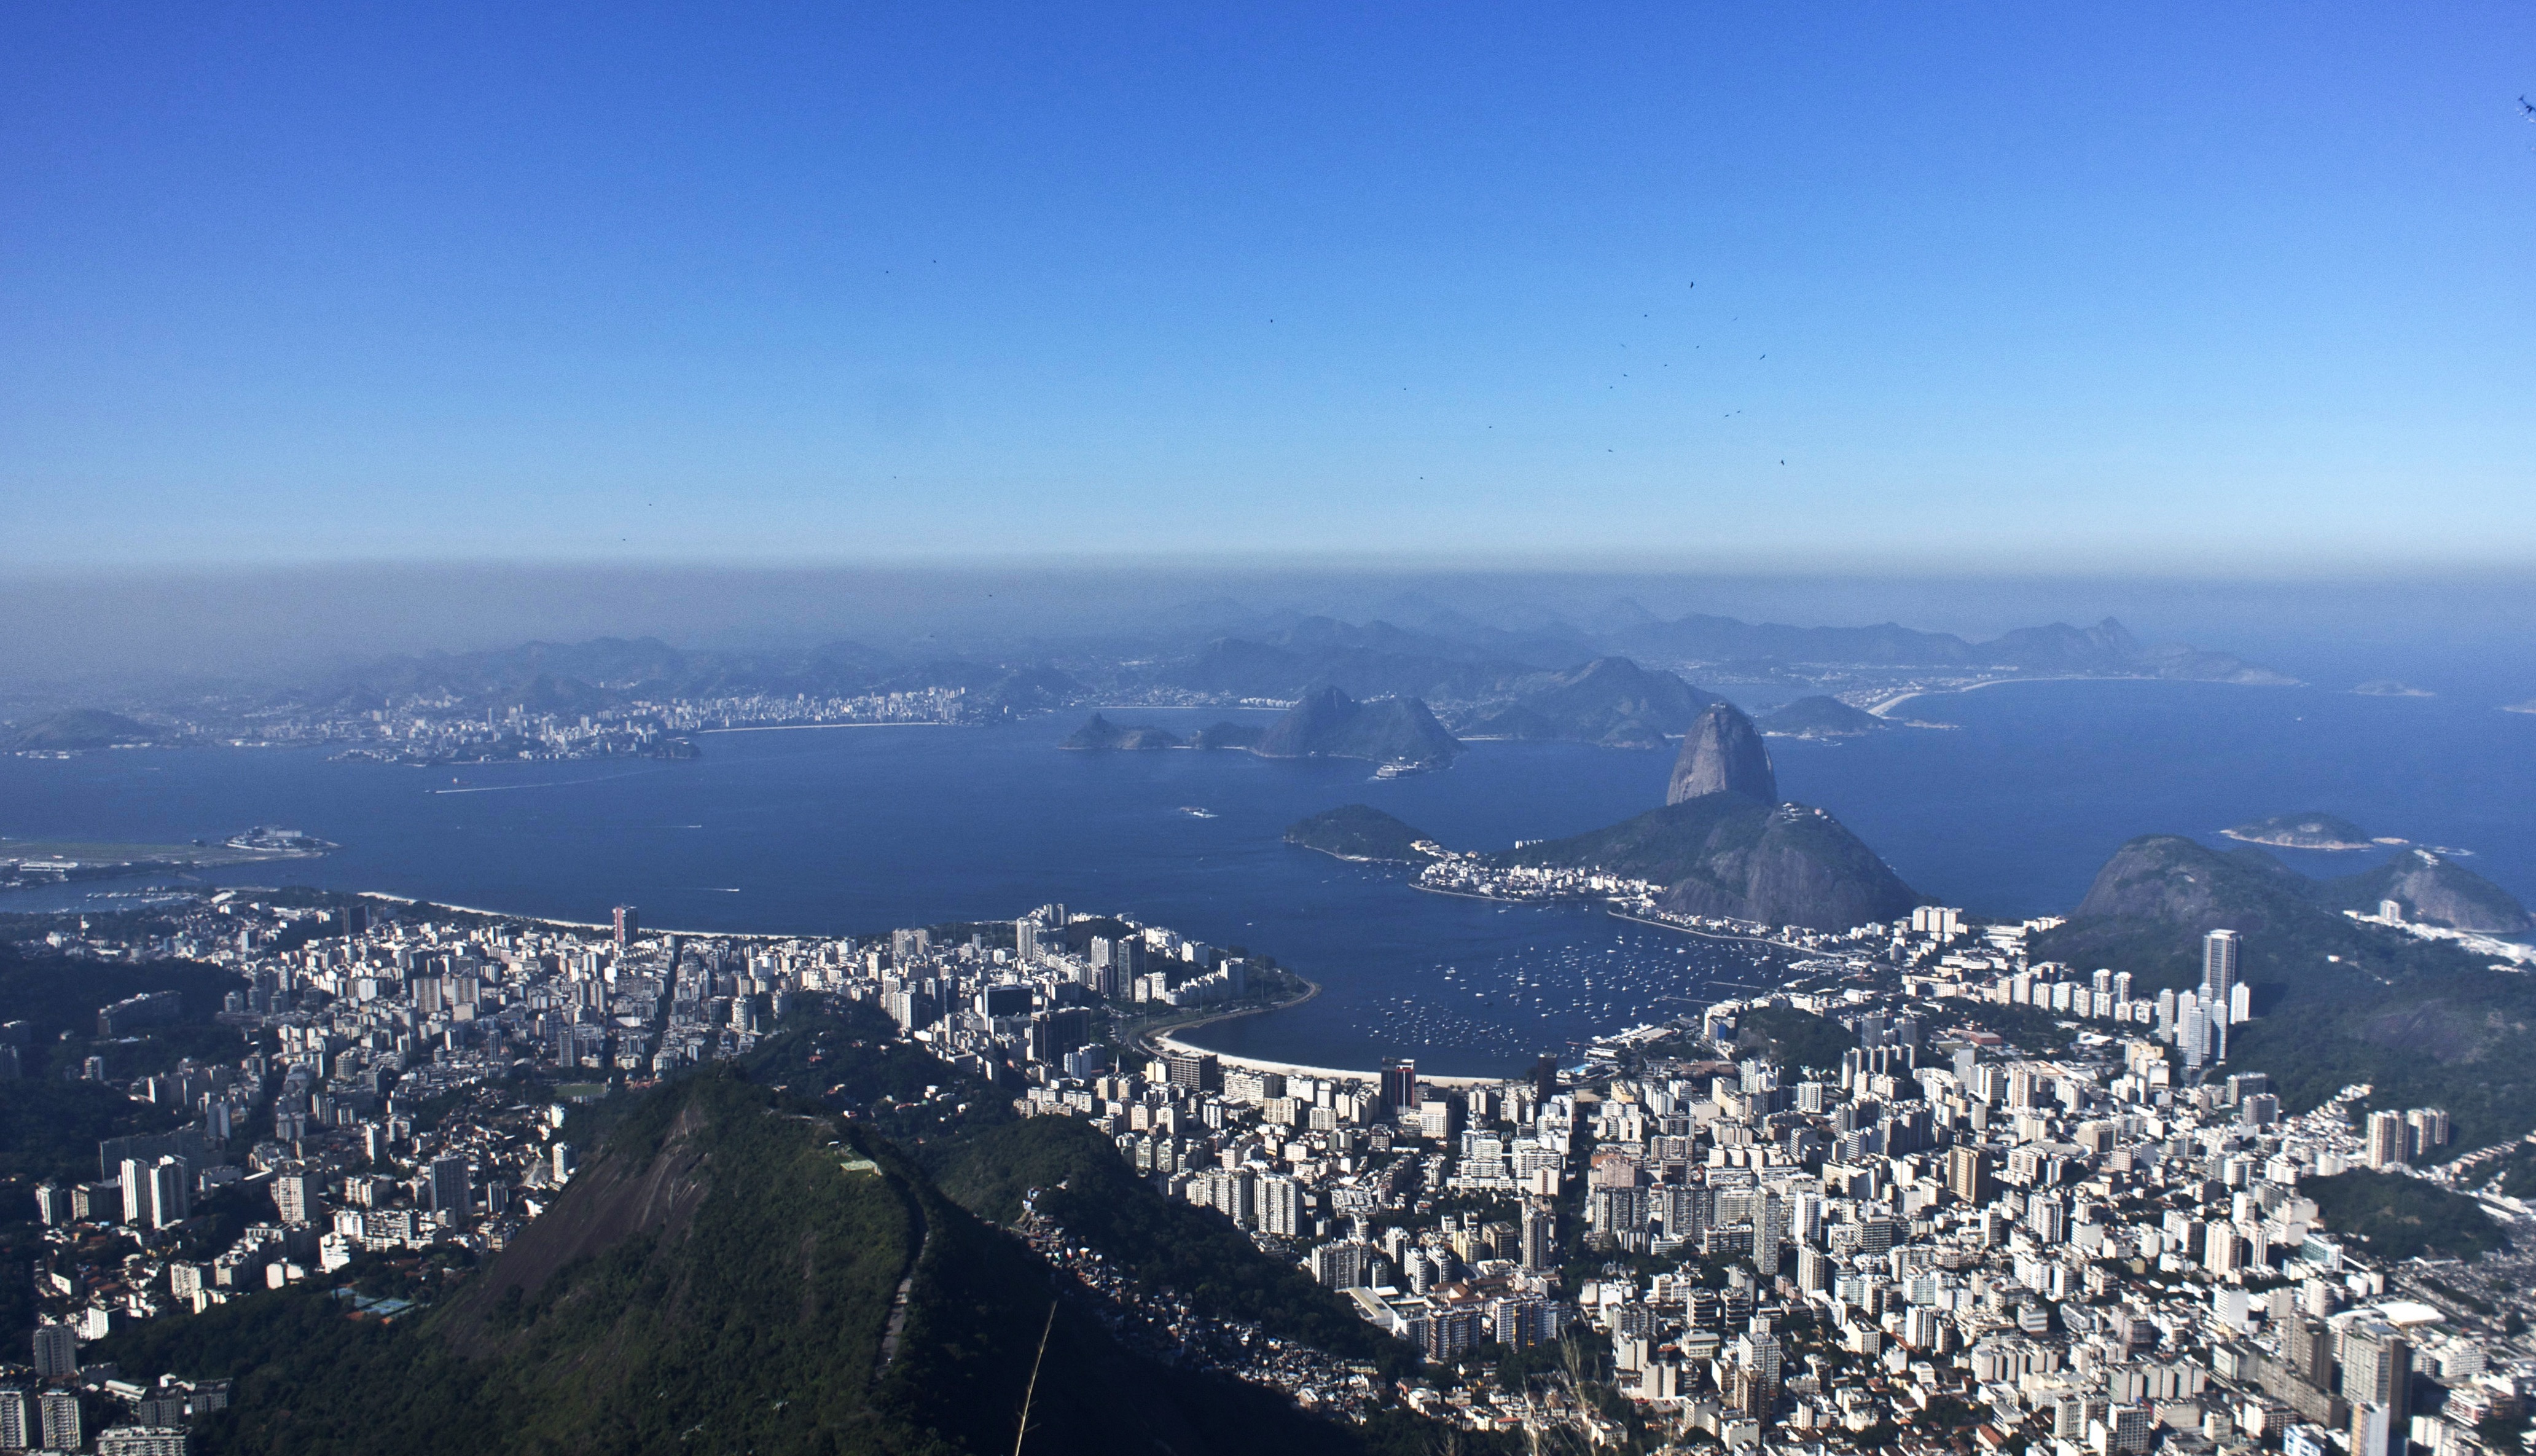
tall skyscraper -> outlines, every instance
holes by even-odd
[[[193,1177],[190,1165],[184,1159],[164,1155],[149,1171],[149,1212],[151,1227],[158,1229],[171,1228],[189,1219]]]
[[[1305,1204],[1300,1186],[1292,1177],[1270,1176],[1258,1180],[1256,1187],[1258,1223],[1261,1231],[1274,1235],[1293,1237],[1309,1232],[1305,1224]]]
[[[2366,1156],[2369,1167],[2378,1170],[2408,1161],[2409,1149],[2408,1127],[2403,1113],[2392,1110],[2371,1112],[2367,1121]]]
[[[472,1198],[471,1176],[467,1160],[459,1157],[446,1157],[434,1161],[429,1168],[429,1195],[434,1211],[446,1211],[463,1217],[471,1212]]]
[[[1555,1214],[1551,1207],[1539,1200],[1527,1199],[1523,1205],[1521,1219],[1521,1265],[1527,1271],[1537,1272],[1551,1268],[1555,1263]]]
[[[275,1177],[272,1184],[272,1194],[279,1216],[285,1225],[303,1226],[312,1222],[317,1206],[316,1189],[319,1183],[315,1175],[304,1172],[285,1172]]]
[[[2404,1456],[2409,1428],[2409,1388],[2411,1373],[2411,1346],[2397,1330],[2382,1321],[2371,1319],[2356,1323],[2345,1331],[2342,1348],[2342,1394],[2352,1405],[2351,1456]]]
[[[140,1159],[127,1158],[121,1161],[118,1171],[122,1205],[122,1222],[129,1228],[149,1228],[150,1198],[150,1164]]]
[[[1415,1063],[1412,1059],[1385,1060],[1382,1070],[1382,1093],[1385,1105],[1391,1108],[1414,1108],[1420,1101]]]
[[[1985,1150],[1965,1145],[1948,1149],[1945,1173],[1948,1191],[1967,1206],[1978,1207],[1988,1203],[1992,1194],[1992,1175],[1989,1153]]]
[[[613,908],[613,928],[615,945],[621,955],[626,949],[629,941],[639,936],[639,908],[629,905],[620,905]]]
[[[2203,1000],[2224,1007],[2229,1006],[2231,994],[2238,981],[2240,939],[2238,932],[2231,929],[2214,929],[2204,939],[2204,970],[2201,993]]]
[[[0,1449],[22,1450],[36,1446],[40,1441],[40,1430],[37,1424],[35,1403],[30,1392],[20,1387],[0,1388]]]

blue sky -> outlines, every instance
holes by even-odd
[[[16,6],[0,22],[0,559],[21,567],[476,558],[776,561],[966,556],[1326,555],[1945,571],[2404,571],[2524,565],[2536,536],[2536,8],[2512,5],[802,6]]]

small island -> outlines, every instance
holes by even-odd
[[[1291,824],[1283,836],[1287,843],[1348,860],[1360,862],[1420,863],[1439,857],[1442,850],[1430,837],[1394,816],[1368,805],[1353,802]]]
[[[1250,749],[1257,745],[1264,730],[1259,727],[1225,721],[1203,728],[1187,739],[1158,726],[1113,724],[1098,713],[1057,744],[1060,748],[1073,751],[1157,750],[1173,748],[1216,749]]]
[[[2345,852],[2370,850],[2378,847],[2367,830],[2346,819],[2319,811],[2272,816],[2222,830],[2223,836],[2249,844],[2312,851]]]
[[[338,845],[292,828],[257,825],[224,841],[232,849],[270,853],[315,854],[338,849]]]
[[[1153,726],[1112,724],[1097,712],[1091,719],[1057,744],[1062,749],[1078,751],[1158,750],[1185,746],[1182,739],[1166,729]]]
[[[1446,767],[1464,745],[1441,726],[1424,701],[1413,697],[1358,701],[1334,686],[1306,696],[1274,722],[1261,728],[1225,721],[1201,729],[1189,740],[1156,726],[1113,724],[1098,713],[1059,743],[1060,748],[1079,751],[1143,750],[1181,748],[1245,750],[1267,758],[1353,758],[1373,760],[1393,775]]]
[[[2419,688],[2394,679],[2379,679],[2362,683],[2353,688],[2352,692],[2358,695],[2385,697],[2409,697],[2424,698],[2436,696],[2430,690]]]
[[[313,857],[341,847],[294,830],[258,826],[216,845],[197,840],[184,844],[156,844],[95,841],[0,839],[0,888],[189,872],[270,861]]]

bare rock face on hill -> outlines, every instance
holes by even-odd
[[[2375,912],[2381,901],[2393,900],[2401,906],[2407,919],[2420,923],[2498,935],[2518,935],[2536,926],[2525,908],[2502,887],[2440,855],[2417,848],[2407,848],[2376,869],[2331,881],[2320,887],[2319,898],[2331,908]]]
[[[1763,738],[1750,719],[1731,704],[1720,701],[1709,706],[1692,725],[1685,736],[1669,785],[1666,802],[1670,805],[1717,792],[1738,792],[1766,805],[1779,802],[1775,774]]]

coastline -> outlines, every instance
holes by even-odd
[[[2338,842],[2319,844],[2297,843],[2285,837],[2243,834],[2234,829],[2223,829],[2217,832],[2223,837],[2242,843],[2263,847],[2326,853],[2360,852],[2388,848],[2375,841],[2357,844]]]
[[[558,918],[508,912],[372,890],[349,892],[357,898],[410,906],[427,904],[441,911],[569,929],[613,931],[612,923],[577,921]],[[647,926],[641,933],[725,939],[774,941],[832,938],[806,935],[654,926]]]
[[[955,728],[969,725],[933,721],[908,721],[902,722],[771,725],[728,727],[687,730],[697,736],[714,733],[729,733],[858,728]]]
[[[2166,679],[2141,675],[2065,674],[2051,676],[2016,676],[1993,678],[1957,687],[1916,689],[1879,702],[1866,710],[1872,716],[1884,718],[1913,700],[1927,696],[1966,693],[1997,686],[2024,683],[2082,681],[2161,681]]]
[[[2122,674],[2078,673],[2044,676],[2008,676],[1993,678],[1956,687],[1915,689],[1881,701],[1864,710],[1873,716],[1884,719],[1906,704],[1920,697],[1965,693],[2003,685],[2076,681],[2099,682],[2152,682],[2206,683],[2223,686],[2262,687],[2306,685],[2297,681],[2277,682],[2234,682],[2223,679],[2169,677],[2153,674]]]
[[[1765,945],[1787,950],[1804,951],[1808,948],[1790,942],[1777,940],[1762,936],[1704,930],[1637,917],[1615,908],[1606,911],[1613,918],[1648,926],[1714,940]]]
[[[1284,1075],[1380,1082],[1380,1069],[1371,1070],[1318,1066],[1228,1052],[1180,1040],[1182,1034],[1205,1026],[1301,1005],[1321,993],[1320,983],[1304,979],[1309,990],[1301,997],[1268,1006],[1242,1007],[1179,1023],[1164,1031],[1141,1033],[1133,1039],[1136,1045],[1157,1056],[1169,1051],[1215,1056],[1221,1066]],[[1421,1072],[1420,1080],[1443,1087],[1464,1088],[1494,1086],[1522,1079],[1520,1075],[1492,1077],[1453,1076]]]

